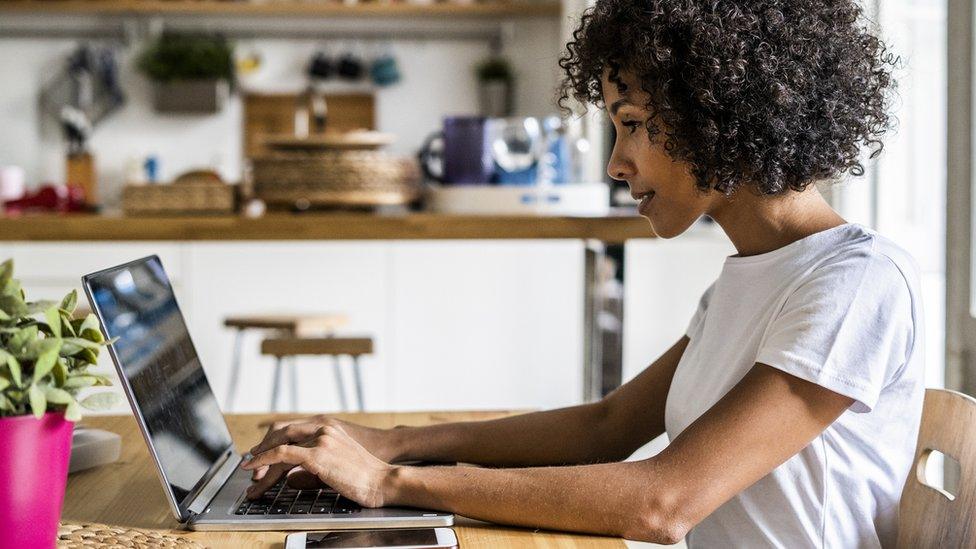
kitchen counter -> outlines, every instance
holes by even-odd
[[[654,236],[646,220],[627,210],[602,217],[545,216],[535,215],[461,215],[430,213],[378,214],[356,213],[271,213],[259,218],[236,216],[126,217],[87,214],[0,216],[0,241],[127,241],[260,240],[401,240],[490,239],[592,239],[614,244],[637,238],[650,238]]]

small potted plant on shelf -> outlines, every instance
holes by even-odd
[[[118,399],[117,393],[104,391],[92,392],[89,388],[111,385],[110,379],[88,370],[97,362],[99,350],[108,343],[103,338],[97,318],[91,314],[81,320],[73,318],[78,294],[72,290],[61,302],[27,302],[19,281],[13,278],[13,264],[9,260],[0,264],[0,540],[8,547],[54,547],[65,488],[70,456],[73,425],[80,417],[81,408],[102,409],[112,406]],[[91,394],[79,401],[81,391]]]
[[[512,100],[514,84],[514,72],[508,60],[499,56],[494,56],[481,61],[476,68],[476,73],[478,81],[478,91],[481,114],[488,117],[506,117],[511,115],[513,109]]]
[[[177,113],[215,113],[221,109],[229,96],[234,76],[233,47],[220,35],[164,32],[137,56],[137,68],[154,82],[154,107],[158,112]]]

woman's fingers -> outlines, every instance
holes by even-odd
[[[246,496],[252,499],[257,498],[273,486],[284,475],[294,467],[292,465],[284,464],[274,464],[264,467],[266,473],[246,490]]]
[[[285,444],[287,445],[280,445],[257,455],[250,460],[244,463],[241,467],[247,470],[253,470],[263,466],[271,466],[279,464],[302,465],[305,461],[311,457],[312,450],[308,447]]]
[[[266,421],[262,421],[258,423],[258,427],[269,427],[268,432],[279,429],[290,424],[297,423],[321,423],[329,417],[325,415],[319,414],[314,416],[300,417],[286,420]]]
[[[300,467],[290,471],[286,478],[287,485],[296,489],[320,489],[327,486],[324,482],[315,475]]]
[[[257,455],[267,451],[277,446],[299,442],[303,442],[318,435],[321,429],[320,425],[313,423],[293,423],[268,433],[262,442],[250,449],[250,454]]]
[[[291,431],[291,438],[298,439],[291,443],[308,448],[315,446],[319,429],[309,437],[305,437],[300,433],[307,432],[304,427],[300,429],[296,428]],[[264,465],[253,470],[252,475],[252,481],[261,481],[268,472],[270,466]],[[252,457],[245,456],[245,464],[257,453],[253,451],[248,455]],[[242,468],[251,469],[248,467],[244,467],[242,463]],[[289,426],[286,425],[281,428],[284,429]],[[253,449],[258,449],[260,445]],[[289,444],[286,442],[283,444]]]
[[[269,469],[266,467],[261,468],[257,469],[252,472],[252,481],[256,481],[262,479]]]

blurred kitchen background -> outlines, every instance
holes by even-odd
[[[594,399],[638,373],[682,334],[702,292],[717,275],[732,246],[708,220],[671,242],[655,239],[626,191],[609,183],[604,168],[613,135],[603,113],[563,115],[554,104],[560,52],[586,3],[575,0],[445,1],[0,0],[0,197],[6,204],[0,223],[0,257],[13,257],[30,298],[59,297],[85,273],[149,254],[159,254],[171,276],[211,385],[230,411],[270,410],[276,362],[261,342],[274,336],[368,339],[372,345],[357,352],[365,410],[520,409],[556,407]],[[866,6],[905,66],[899,72],[898,128],[866,175],[830,188],[831,200],[846,218],[873,227],[912,251],[922,268],[927,325],[928,384],[946,384],[946,222],[947,8],[945,0],[884,0]],[[356,406],[353,360],[347,351],[285,360],[277,408],[328,412]],[[265,326],[282,315],[325,322],[307,332]],[[297,401],[288,392],[294,373]]]

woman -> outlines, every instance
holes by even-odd
[[[657,236],[669,238],[680,234],[705,214],[716,220],[738,250],[703,297],[686,333],[640,375],[599,402],[494,421],[376,430],[322,417],[272,429],[245,467],[255,470],[255,496],[296,465],[365,506],[402,505],[439,509],[499,523],[615,535],[670,544],[686,537],[692,547],[873,547],[895,543],[899,497],[913,457],[922,404],[922,328],[917,270],[905,252],[872,231],[844,221],[823,198],[814,183],[864,171],[859,161],[862,144],[877,154],[890,117],[885,113],[892,61],[881,42],[867,31],[856,0],[600,0],[583,17],[559,64],[566,72],[560,103],[570,97],[605,107],[618,135],[607,170],[612,178],[626,181]],[[621,462],[639,447],[666,431],[672,443],[657,456],[642,461]],[[417,460],[474,462],[487,468],[395,466],[396,461]]]

